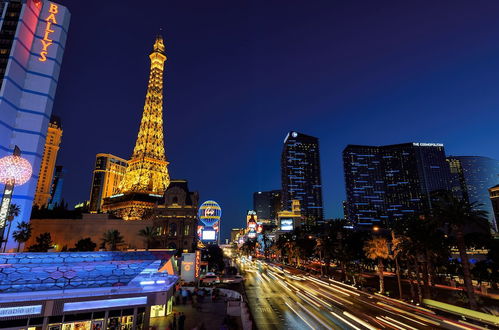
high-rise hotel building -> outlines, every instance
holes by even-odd
[[[450,190],[451,175],[446,158],[443,144],[433,143],[407,143],[398,145],[374,146],[348,145],[343,152],[344,171],[347,201],[345,207],[347,220],[358,227],[370,227],[375,225],[389,228],[394,221],[415,215],[431,206],[431,193],[440,190]]]
[[[323,208],[322,189],[318,138],[293,131],[288,133],[285,139],[281,159],[282,199],[282,210],[291,210],[293,200],[299,200],[301,207],[301,214],[306,224],[313,224],[323,221]]]
[[[90,198],[89,211],[92,213],[97,213],[101,211],[101,208],[104,198],[117,194],[119,185],[121,183],[127,167],[127,162],[126,160],[111,154],[100,153],[96,155],[95,169],[94,167]]]
[[[259,220],[268,220],[275,221],[277,218],[277,214],[281,209],[281,190],[273,190],[271,191],[261,191],[253,193],[253,209],[256,213]]]
[[[487,215],[492,231],[497,232],[496,221],[492,206],[488,189],[499,184],[499,161],[491,158],[479,156],[450,156],[446,158],[451,167],[451,171],[454,177],[454,182],[453,191],[462,191],[462,196],[471,203],[477,203],[476,208],[487,212]]]
[[[17,222],[29,220],[42,159],[45,142],[56,91],[69,26],[70,14],[66,8],[56,3],[44,0],[1,0],[0,6],[0,158],[12,153],[16,144],[21,150],[23,155],[33,166],[33,177],[29,182],[15,189],[12,203],[19,205],[21,212],[12,225],[16,226]],[[17,243],[10,239],[6,249],[15,247]]]
[[[60,120],[57,116],[52,116],[48,127],[42,159],[38,179],[34,200],[34,204],[41,208],[47,206],[51,200],[51,191],[58,151],[63,131],[61,125]]]

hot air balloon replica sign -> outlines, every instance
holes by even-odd
[[[221,213],[221,209],[218,203],[214,201],[210,200],[204,202],[199,208],[198,213],[198,217],[202,225],[200,232],[200,238],[203,243],[208,243],[214,244],[219,242],[219,234]]]

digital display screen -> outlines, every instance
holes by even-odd
[[[211,240],[215,240],[216,238],[216,231],[212,230],[206,230],[202,232],[202,240],[207,240],[205,241]]]
[[[291,219],[282,219],[281,222],[280,229],[283,231],[292,231],[293,229],[293,220]]]

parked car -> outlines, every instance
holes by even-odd
[[[201,283],[205,284],[209,284],[220,283],[220,278],[214,274],[213,273],[211,274],[207,274],[203,276],[200,280]]]

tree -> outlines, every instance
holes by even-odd
[[[114,229],[105,232],[101,240],[104,247],[107,245],[111,246],[110,247],[110,251],[116,251],[117,249],[117,245],[124,243],[123,237],[118,230]]]
[[[225,266],[223,251],[219,246],[215,245],[209,245],[204,252],[203,250],[206,261],[208,262],[208,268],[216,271],[220,271],[224,270]]]
[[[86,237],[88,238],[80,239],[76,244],[75,242],[75,246],[73,249],[69,249],[73,252],[81,252],[94,251],[97,245],[97,244],[92,241],[90,237]]]
[[[9,207],[8,216],[7,214],[8,226],[7,235],[5,236],[5,240],[2,236],[2,243],[6,242],[3,248],[3,252],[5,252],[7,247],[7,243],[14,218],[18,216],[20,213],[20,207],[16,204],[11,204]]]
[[[457,248],[459,252],[463,275],[465,289],[468,297],[470,308],[477,309],[477,300],[474,293],[474,289],[472,283],[470,264],[467,253],[465,237],[465,227],[471,226],[480,227],[488,227],[487,216],[487,211],[477,209],[480,205],[475,202],[471,203],[465,200],[458,199],[449,193],[442,193],[437,196],[434,204],[435,214],[437,220],[439,224],[446,227],[454,237],[456,241]]]
[[[242,244],[241,248],[242,252],[246,254],[248,256],[253,255],[254,251],[255,253],[256,244],[256,240],[254,239],[248,239]]]
[[[382,237],[376,237],[365,242],[364,251],[367,258],[378,261],[378,271],[380,287],[380,293],[384,294],[384,273],[383,275],[384,268],[383,259],[387,259],[389,257],[389,253],[388,244],[386,239]]]
[[[152,227],[149,226],[139,230],[138,234],[143,238],[146,244],[146,250],[148,250],[150,249],[152,244],[156,241],[157,235],[157,231]]]
[[[44,232],[46,233],[41,234],[37,237],[36,238],[36,244],[30,246],[28,249],[29,252],[46,252],[50,249],[52,248],[53,244],[50,233],[48,232]]]
[[[20,207],[16,204],[11,204],[9,208],[9,212],[8,217],[9,217],[9,221],[12,221],[15,217],[19,216],[20,212]]]
[[[18,222],[16,230],[13,232],[13,236],[14,240],[18,243],[17,250],[17,252],[19,252],[21,244],[26,242],[27,241],[31,238],[32,232],[31,224],[23,221],[19,223]]]
[[[403,248],[403,238],[401,237],[396,237],[394,232],[393,230],[391,231],[392,237],[392,243],[391,250],[393,254],[393,258],[395,261],[396,268],[396,272],[398,287],[399,295],[399,299],[403,298],[400,269],[399,262],[399,258]]]

